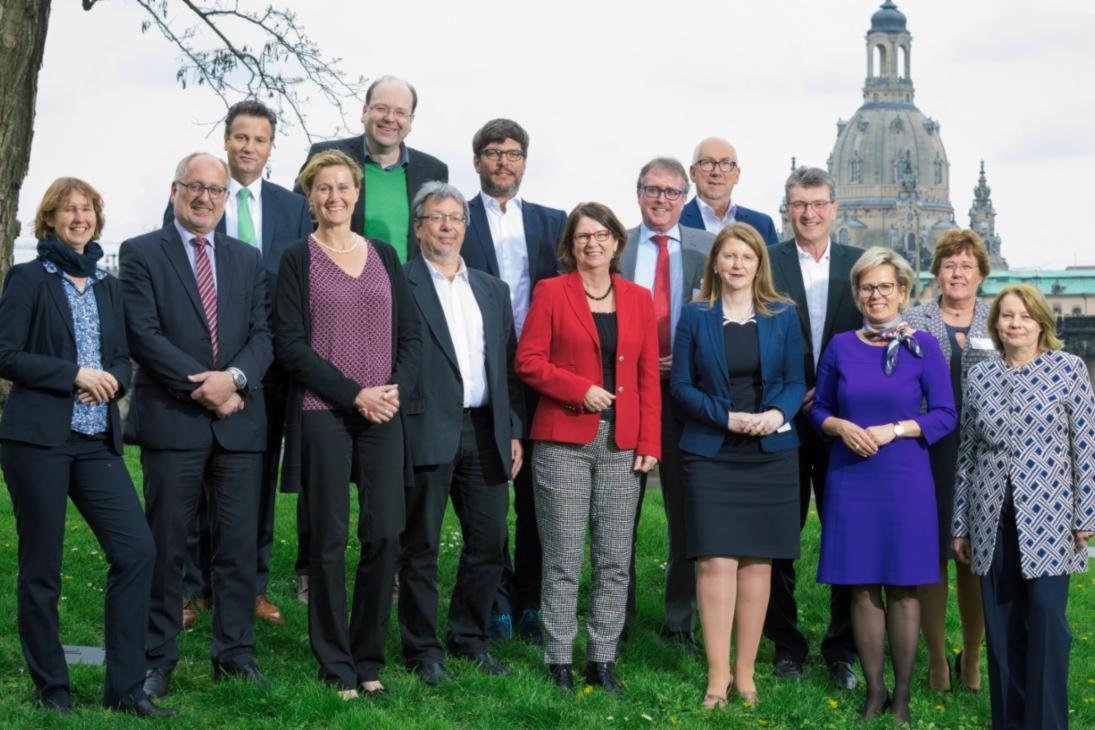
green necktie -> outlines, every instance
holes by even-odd
[[[249,204],[249,200],[251,196],[251,191],[245,187],[241,187],[237,194],[238,200],[238,238],[243,241],[253,246],[257,246],[254,223],[251,214]]]

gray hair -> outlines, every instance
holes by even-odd
[[[889,265],[894,268],[897,286],[905,288],[906,298],[900,307],[901,312],[908,306],[915,276],[913,269],[906,259],[892,249],[878,246],[867,249],[853,266],[850,272],[850,280],[854,302],[858,302],[858,287],[860,278],[867,272],[883,265]]]
[[[823,186],[827,186],[829,190],[830,200],[835,200],[835,179],[826,171],[819,168],[800,166],[793,171],[786,181],[785,186],[785,195],[789,201],[790,189],[794,186],[806,188],[813,188]]]
[[[439,181],[430,181],[423,184],[413,199],[412,208],[414,218],[419,219],[425,215],[425,205],[428,200],[433,199],[439,201],[449,199],[454,200],[461,204],[466,221],[470,214],[466,199],[457,187],[448,183]]]
[[[177,181],[182,180],[193,160],[200,157],[207,157],[220,163],[224,171],[226,183],[230,175],[228,165],[224,160],[206,152],[195,152],[187,155],[179,162],[176,168],[174,180]]]
[[[393,75],[382,75],[374,80],[367,88],[365,96],[365,104],[370,105],[372,95],[377,86],[390,82],[401,84],[409,90],[412,98],[411,113],[414,114],[418,103],[418,96],[415,87],[407,81]]]
[[[680,161],[675,158],[667,157],[657,157],[652,159],[641,168],[637,181],[637,189],[643,185],[643,180],[648,173],[654,170],[663,170],[668,172],[677,174],[682,180],[684,194],[686,197],[690,189],[690,184],[688,175],[685,168]]]

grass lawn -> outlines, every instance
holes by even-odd
[[[841,728],[853,724],[863,694],[833,691],[817,652],[808,659],[806,677],[801,684],[780,683],[770,676],[772,645],[762,643],[756,679],[762,703],[755,709],[736,705],[714,713],[698,709],[705,685],[705,664],[684,656],[659,638],[666,527],[658,491],[649,492],[638,544],[639,620],[617,669],[626,691],[620,700],[581,685],[575,694],[561,694],[548,682],[540,651],[515,640],[493,646],[492,653],[515,670],[513,678],[486,677],[463,661],[447,661],[454,684],[430,689],[402,668],[395,621],[388,635],[388,667],[381,676],[391,691],[386,700],[344,703],[315,679],[317,669],[306,638],[306,608],[294,600],[295,496],[280,495],[270,597],[287,615],[285,627],[257,624],[257,661],[275,686],[265,694],[235,682],[212,684],[208,656],[209,613],[201,615],[195,628],[180,637],[180,661],[166,705],[180,709],[177,727],[501,728],[622,727]],[[16,629],[16,538],[9,496],[5,488],[0,495],[0,726],[51,727],[137,727],[143,722],[99,709],[103,668],[72,667],[72,687],[78,715],[64,719],[32,707],[32,684],[26,673]],[[64,590],[60,605],[63,643],[101,645],[106,562],[85,523],[70,504],[65,551]],[[1095,727],[1095,573],[1074,577],[1069,611],[1074,635],[1070,681],[1072,727]],[[929,692],[927,685],[926,653],[920,649],[912,708],[917,727],[981,728],[990,722],[986,676],[982,694]],[[799,593],[802,625],[815,650],[827,620],[827,590],[812,581],[817,559],[818,520],[812,516],[803,538]],[[450,509],[444,528],[440,575],[443,598],[449,596],[461,542],[457,523]],[[952,590],[949,638],[954,647],[960,639]],[[134,450],[126,456],[136,484],[140,485],[140,471]],[[870,727],[892,727],[892,717],[884,714]],[[584,662],[584,637],[576,650],[576,666]],[[579,611],[584,613],[588,588],[588,569]],[[347,550],[351,570],[358,545]]]

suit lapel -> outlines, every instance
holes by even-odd
[[[262,216],[261,249],[264,260],[271,255],[274,230],[281,225],[281,221],[276,218],[281,210],[276,197],[277,191],[263,179],[262,184]]]
[[[505,358],[505,346],[501,339],[503,327],[498,314],[498,308],[482,277],[474,275],[479,272],[468,269],[469,283],[481,314],[483,326],[485,351],[484,353],[489,385],[492,389],[496,387],[496,383],[504,383],[505,374],[501,374],[501,380],[496,379],[499,374],[494,371],[494,363]],[[500,351],[504,354],[498,359],[493,355]]]
[[[422,256],[411,261],[408,272],[408,280],[412,287],[413,295],[421,313],[422,319],[430,330],[455,370],[459,373],[459,366],[452,339],[443,310],[426,263]]]
[[[841,292],[850,288],[849,278],[850,266],[844,254],[844,250],[830,242],[830,268],[826,315],[822,336],[822,342],[827,343],[832,335],[833,324],[839,316],[838,310],[847,297],[841,296]]]
[[[589,306],[586,301],[586,296],[580,275],[576,272],[568,275],[565,290],[567,299],[571,306],[576,317],[592,340],[596,343],[599,350],[600,342]]]
[[[639,228],[629,230],[626,246],[621,258],[620,264],[623,277],[629,281],[634,282],[636,271],[639,240]]]
[[[61,315],[71,335],[75,341],[74,325],[71,310],[64,289],[64,283],[62,279],[63,274],[52,274],[43,270],[47,278],[47,286],[51,299]]]
[[[798,314],[803,331],[809,344],[809,335],[811,328],[804,284],[801,269],[798,263],[797,245],[793,241],[774,257],[772,262],[781,269],[782,274],[779,278],[786,284],[787,291],[783,292],[795,301]]]
[[[525,243],[527,251],[528,270],[530,282],[535,281],[539,247],[539,242],[543,233],[539,217],[534,215],[532,204],[522,200],[521,208]]]
[[[164,235],[160,241],[165,255],[176,273],[196,312],[208,328],[204,310],[198,293],[195,273],[191,266],[186,252],[184,248],[185,244],[181,239],[173,224],[163,230]]]
[[[708,310],[703,317],[704,331],[718,371],[721,376],[721,384],[727,393],[729,393],[729,370],[726,358],[722,304],[717,300]]]
[[[476,243],[480,248],[480,252],[486,264],[488,273],[496,277],[500,277],[500,270],[489,224],[486,217],[485,208],[481,198],[477,194],[469,203],[470,222],[474,233]]]

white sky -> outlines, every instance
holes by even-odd
[[[408,143],[448,162],[452,181],[469,195],[479,190],[471,162],[471,136],[484,121],[500,115],[518,120],[531,134],[530,156],[522,194],[530,200],[568,209],[581,200],[605,201],[629,227],[639,221],[633,186],[640,165],[654,155],[674,155],[688,163],[694,143],[708,135],[726,136],[736,145],[744,172],[734,200],[776,216],[791,158],[823,168],[835,140],[837,118],[849,118],[859,105],[866,68],[865,33],[879,0],[745,0],[609,3],[565,0],[541,4],[419,1],[390,4],[273,0],[296,11],[308,34],[348,71],[373,77],[389,72],[409,79],[419,88],[419,108]],[[1078,236],[1074,214],[1094,207],[1086,181],[1095,165],[1095,82],[1095,2],[1072,0],[901,0],[913,38],[911,60],[918,108],[939,121],[951,167],[951,198],[959,225],[966,225],[980,158],[985,160],[1004,253],[1013,268],[1095,264],[1095,251]],[[176,161],[193,150],[221,151],[221,132],[201,125],[224,114],[218,98],[198,86],[183,91],[175,81],[179,53],[156,31],[138,32],[144,12],[128,2],[102,2],[88,13],[71,0],[54,4],[41,76],[30,168],[20,199],[20,218],[27,230],[40,196],[55,176],[84,177],[104,194],[108,222],[102,240],[113,243],[159,226]],[[280,135],[272,160],[272,180],[290,186],[309,145],[300,129]],[[335,116],[317,102],[309,119],[321,137],[334,132]],[[351,130],[361,133],[352,109]]]

